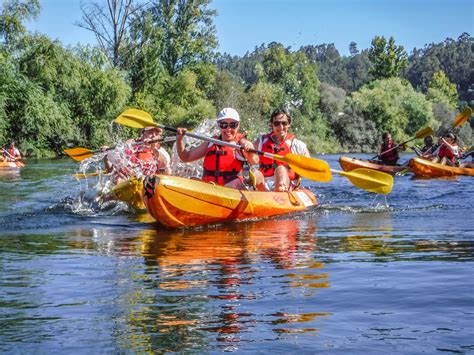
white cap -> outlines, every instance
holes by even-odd
[[[219,113],[216,120],[218,122],[225,119],[230,119],[240,122],[240,117],[238,113],[235,109],[231,108],[223,108]]]

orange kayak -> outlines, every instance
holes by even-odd
[[[340,165],[344,171],[351,171],[358,168],[365,168],[379,171],[394,175],[399,172],[407,168],[404,166],[392,166],[379,164],[364,160],[356,159],[357,158],[340,157],[339,160]]]
[[[144,201],[150,215],[164,226],[170,228],[175,228],[267,217],[305,210],[306,208],[317,205],[317,200],[313,193],[305,189],[300,189],[290,192],[267,192],[240,190],[233,189],[196,180],[166,175],[158,175],[153,178],[145,180]]]
[[[453,167],[432,162],[429,160],[418,158],[414,158],[409,161],[409,165],[413,172],[416,176],[427,177],[447,177],[452,176],[463,175],[474,176],[474,168],[465,168]]]
[[[26,165],[22,162],[18,161],[14,162],[0,162],[0,169],[4,169],[3,168],[7,169],[24,167]]]

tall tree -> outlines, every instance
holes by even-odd
[[[156,86],[156,83],[160,81],[164,74],[174,76],[182,70],[211,60],[217,44],[213,19],[216,12],[207,8],[211,0],[151,0],[147,5],[137,12],[132,23],[130,41],[130,47],[133,46],[133,53],[127,66],[129,70],[132,86],[134,92],[146,91]]]
[[[39,15],[41,8],[39,0],[3,0],[0,9],[0,37],[3,37],[4,43],[8,46],[18,39],[18,37],[26,32],[24,25],[25,21],[36,18]]]
[[[135,0],[105,0],[106,4],[102,4],[97,2],[89,2],[81,4],[82,16],[82,21],[75,24],[92,32],[93,32],[101,49],[108,55],[113,66],[117,67],[123,59],[121,59],[121,54],[128,31],[129,27],[129,21],[135,9]]]
[[[393,37],[389,37],[388,43],[384,36],[376,36],[372,41],[368,56],[374,67],[370,70],[370,74],[376,79],[384,79],[394,77],[398,77],[403,69],[404,69],[408,66],[407,54],[402,46],[397,46]]]
[[[457,40],[447,38],[444,42],[435,44],[433,43],[428,45],[422,49],[414,49],[409,58],[410,64],[404,75],[411,83],[415,87],[419,90],[426,92],[435,72],[442,70],[449,78],[452,83],[456,84],[459,94],[460,100],[464,101],[471,105],[474,105],[474,38],[467,33],[463,33]]]
[[[451,83],[449,79],[444,72],[441,70],[434,74],[432,80],[429,85],[427,96],[431,101],[442,101],[446,102],[451,109],[456,108],[458,100],[458,92],[455,84]]]

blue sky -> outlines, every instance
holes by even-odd
[[[217,10],[218,14],[214,21],[216,25],[220,51],[236,55],[242,55],[263,43],[279,42],[296,50],[301,46],[311,44],[334,43],[341,54],[347,55],[350,42],[355,41],[360,49],[369,48],[372,38],[377,35],[388,37],[393,36],[398,45],[403,45],[408,52],[415,48],[423,48],[425,44],[442,42],[448,37],[455,39],[465,31],[474,36],[474,0],[214,0],[210,7]],[[73,24],[81,19],[80,0],[41,0],[42,10],[39,19],[27,25],[29,29],[43,33],[54,39],[58,39],[65,45],[96,43],[91,33]],[[106,0],[93,0],[98,2]]]

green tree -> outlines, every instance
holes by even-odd
[[[441,70],[434,73],[432,80],[429,85],[429,88],[427,94],[428,99],[434,102],[445,102],[452,108],[456,108],[458,101],[458,94],[457,89],[455,84],[451,83],[445,73]]]
[[[421,93],[416,92],[409,83],[398,78],[391,78],[373,81],[352,94],[352,98],[348,102],[348,106],[353,106],[353,109],[361,114],[365,120],[373,122],[379,135],[386,131],[390,132],[395,139],[399,141],[403,141],[412,137],[422,128],[430,125],[434,130],[440,125],[434,119],[430,102],[426,100],[425,96]]]
[[[369,50],[368,56],[373,66],[369,73],[376,79],[381,79],[401,76],[400,75],[401,71],[408,66],[407,54],[402,46],[397,46],[393,37],[389,37],[388,43],[384,36],[376,36],[371,43],[371,47]]]
[[[459,99],[474,107],[474,38],[467,33],[463,33],[457,40],[447,38],[444,42],[435,44],[433,43],[426,46],[422,49],[414,49],[409,58],[409,66],[404,75],[416,89],[426,92],[435,72],[441,70],[447,75],[452,83],[456,85],[459,93]]]
[[[4,44],[8,46],[17,41],[20,36],[26,34],[26,28],[23,26],[25,21],[36,18],[39,14],[41,9],[39,0],[3,0],[0,10],[0,37],[3,37]]]

